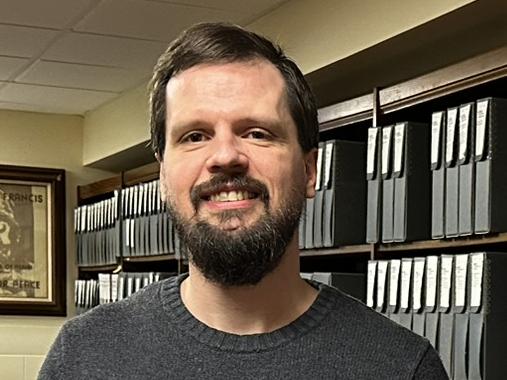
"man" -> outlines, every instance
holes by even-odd
[[[235,26],[224,24],[200,24],[184,32],[159,59],[152,81],[151,92],[152,144],[160,164],[161,192],[189,255],[189,274],[152,285],[124,301],[99,307],[66,323],[52,348],[40,373],[40,378],[75,379],[79,378],[164,379],[168,378],[211,379],[219,378],[264,379],[442,379],[446,376],[437,354],[427,341],[396,325],[355,300],[330,287],[306,282],[300,278],[297,226],[305,198],[314,196],[318,131],[316,107],[310,90],[297,66],[268,40]]]

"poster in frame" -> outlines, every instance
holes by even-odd
[[[66,247],[65,214],[65,171],[60,169],[52,169],[4,165],[0,165],[0,315],[35,315],[66,316]]]

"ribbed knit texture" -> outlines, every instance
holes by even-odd
[[[39,379],[447,379],[437,354],[427,341],[373,311],[358,301],[328,286],[320,285],[317,299],[307,311],[292,323],[271,333],[239,336],[212,329],[194,318],[184,305],[180,296],[180,285],[185,276],[179,276],[149,286],[126,300],[99,307],[66,323],[52,347],[40,372]]]

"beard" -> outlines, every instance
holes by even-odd
[[[167,206],[179,237],[188,255],[189,261],[210,281],[226,287],[234,286],[255,285],[278,266],[298,226],[305,199],[303,189],[293,189],[282,201],[279,209],[271,210],[269,206],[269,193],[265,185],[259,181],[246,176],[232,176],[220,173],[207,182],[196,186],[191,192],[191,200],[196,212],[192,218],[186,219],[179,213],[171,200],[167,201]],[[255,193],[264,205],[264,213],[250,227],[244,227],[231,231],[226,231],[199,218],[198,214],[199,206],[202,201],[201,194],[205,192],[214,192],[226,184]],[[225,210],[218,214],[219,222],[224,223],[233,218],[241,218],[244,212],[239,210]]]

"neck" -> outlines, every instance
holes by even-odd
[[[318,292],[299,277],[299,253],[296,234],[287,249],[277,268],[261,280],[258,284],[250,286],[225,287],[207,280],[198,269],[189,264],[189,277],[181,284],[181,294],[183,302],[193,316],[208,326],[224,332],[242,335],[265,333],[273,331],[287,325],[296,319],[308,309],[314,301]]]

